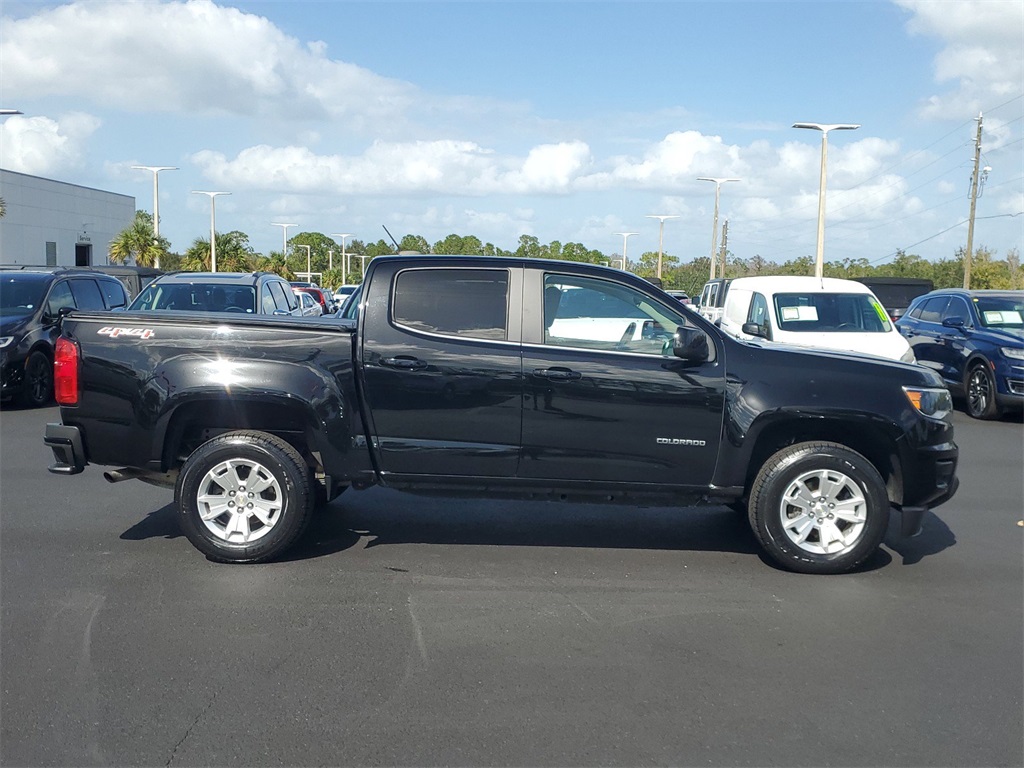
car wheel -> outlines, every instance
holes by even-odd
[[[281,555],[299,538],[308,523],[314,503],[307,466],[296,449],[282,439],[264,432],[238,431],[220,435],[203,444],[190,455],[181,469],[175,491],[175,498],[181,529],[192,544],[210,559],[219,562],[252,563],[265,562]]]
[[[987,364],[980,362],[971,366],[967,374],[965,386],[966,398],[966,411],[972,417],[978,419],[994,419],[1000,415],[1000,410],[996,402],[995,394],[996,390],[995,381]]]
[[[30,407],[39,407],[47,405],[53,398],[53,364],[46,354],[38,350],[31,353],[25,363],[23,387],[20,398],[23,405]]]
[[[786,569],[804,573],[837,574],[854,569],[878,549],[888,526],[890,507],[884,481],[874,466],[862,455],[838,444],[827,442],[808,442],[787,447],[774,454],[762,467],[752,487],[749,509],[749,518],[752,529],[767,554]]]

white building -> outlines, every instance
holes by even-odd
[[[116,235],[132,224],[136,210],[134,197],[0,169],[0,197],[5,201],[6,213],[0,220],[0,263],[60,266],[87,266],[108,264],[109,244]]]

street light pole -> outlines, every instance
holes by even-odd
[[[230,192],[192,191],[195,194],[204,194],[210,197],[210,226],[211,272],[217,272],[216,263],[215,232],[215,197],[219,195],[230,195]]]
[[[717,244],[720,190],[722,183],[741,181],[737,178],[728,178],[698,177],[698,180],[715,182],[715,198],[712,241],[711,249],[710,272],[710,279],[716,279],[717,249]],[[725,267],[723,262],[722,277],[724,277]]]
[[[278,226],[282,227],[283,242],[282,253],[282,257],[286,259],[287,257],[287,232],[288,228],[299,226],[293,223],[272,223],[273,226]]]
[[[307,251],[307,281],[311,283],[313,282],[311,278],[312,274],[311,269],[311,246],[304,244],[297,244],[297,247],[304,247]]]
[[[345,249],[345,240],[352,235],[350,233],[331,233],[332,237],[341,237],[342,257],[342,266],[344,274],[344,282],[348,284],[348,275],[349,271],[348,256]]]
[[[627,249],[628,237],[639,234],[634,232],[618,232],[612,234],[621,235],[623,238],[622,263],[623,263],[622,270],[627,271],[628,269],[628,262],[626,253]]]
[[[133,165],[131,168],[150,171],[153,175],[153,190],[154,198],[153,217],[154,245],[158,244],[159,236],[159,207],[158,176],[159,172],[167,170],[178,170],[178,167],[160,166],[145,166]],[[157,252],[154,266],[159,269],[159,252]]]
[[[647,215],[648,218],[656,218],[660,220],[659,235],[659,246],[657,268],[657,277],[661,280],[663,268],[663,241],[664,223],[666,219],[677,218],[679,215]]]
[[[822,132],[821,164],[819,192],[819,203],[815,276],[819,278],[823,276],[824,222],[825,216],[827,152],[827,135],[830,130],[855,130],[861,126],[857,124],[832,124],[810,123],[794,123],[793,128],[815,129]]]

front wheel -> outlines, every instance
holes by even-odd
[[[786,569],[804,573],[833,574],[846,572],[858,566],[878,549],[888,526],[890,506],[884,482],[878,471],[864,456],[841,445],[828,442],[807,442],[787,447],[772,455],[761,469],[752,487],[749,508],[749,518],[752,529],[767,554]]]
[[[25,363],[23,388],[21,392],[21,404],[30,407],[41,407],[47,405],[53,397],[53,364],[45,353],[39,351],[35,351],[30,354]]]
[[[313,505],[313,494],[306,465],[301,456],[289,443],[271,434],[253,431],[237,431],[219,435],[197,448],[183,466],[174,492],[181,529],[192,544],[211,560],[222,562],[249,563],[265,562],[281,555],[298,539],[308,523]]]
[[[972,418],[987,420],[996,418],[1001,414],[996,399],[996,387],[994,378],[987,364],[980,362],[973,365],[968,372],[966,382],[966,411]]]

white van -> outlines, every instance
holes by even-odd
[[[726,298],[720,325],[722,330],[738,338],[754,338],[809,347],[859,352],[907,362],[916,362],[910,346],[896,329],[882,305],[866,285],[852,280],[798,276],[769,276],[732,279]]]

